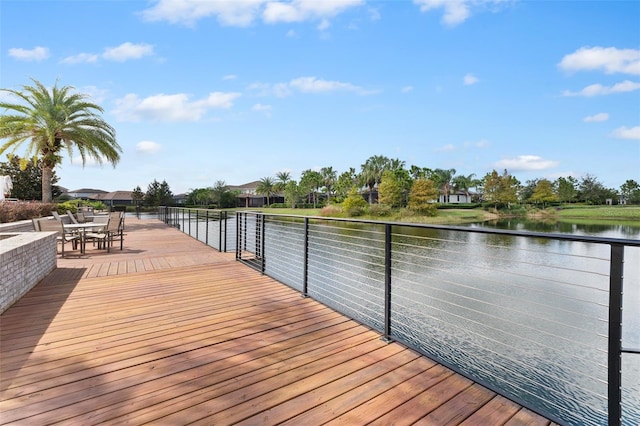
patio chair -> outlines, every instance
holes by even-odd
[[[78,224],[79,223],[75,216],[74,215],[71,211],[67,210],[66,213],[69,218],[71,220],[71,224],[72,223]]]
[[[109,250],[113,245],[114,241],[119,238],[120,242],[120,250],[123,250],[124,226],[124,212],[111,212],[109,223],[107,227]]]
[[[88,221],[83,212],[82,211],[78,211],[76,215],[77,219],[77,221],[81,223],[85,223]]]
[[[61,220],[61,218],[57,211],[53,210],[55,211],[52,211],[51,213],[54,218],[55,219],[59,221]]]
[[[32,218],[32,222],[33,226],[35,232],[39,232],[40,230],[39,221],[41,220],[38,218]]]
[[[103,224],[102,229],[94,230],[85,233],[85,242],[90,241],[95,245],[96,241],[98,244],[98,249],[105,248],[108,243],[108,231],[109,223],[111,222],[108,216],[106,216],[107,221],[91,222],[97,224],[96,228]]]
[[[58,232],[57,241],[61,243],[61,256],[64,257],[65,251],[65,243],[71,242],[74,250],[76,250],[81,238],[81,235],[77,233],[69,233],[65,232],[63,224],[59,221],[52,219],[41,219],[38,221],[38,225],[41,232],[45,232],[50,231]]]

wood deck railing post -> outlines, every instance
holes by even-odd
[[[303,285],[302,296],[307,298],[308,294],[308,272],[309,250],[309,218],[305,216],[304,221],[304,243],[303,266]]]
[[[391,243],[392,233],[391,235],[392,225],[387,223],[385,226],[384,250],[385,248],[384,270],[384,335],[382,339],[387,342],[392,342],[393,340],[391,336],[391,281],[391,256],[392,252]]]

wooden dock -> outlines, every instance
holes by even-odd
[[[127,217],[124,249],[107,252],[88,247],[85,256],[72,251],[67,259],[58,259],[58,268],[0,317],[0,424],[44,425],[57,423],[72,425],[114,424],[291,425],[421,424],[426,425],[550,425],[549,421],[399,344],[382,342],[379,334],[236,261],[233,253],[221,253],[156,220],[141,221]]]

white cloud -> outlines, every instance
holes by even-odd
[[[81,156],[77,155],[70,159],[71,165],[79,165],[83,167],[100,167],[104,164],[110,164],[108,160],[104,157],[100,157],[101,161],[89,156],[86,156],[84,164]]]
[[[609,136],[619,139],[640,140],[640,126],[637,126],[629,128],[623,126],[614,130]]]
[[[612,86],[605,86],[598,84],[589,85],[578,92],[564,91],[562,96],[582,96],[589,97],[601,95],[607,95],[628,92],[640,90],[640,83],[627,80]]]
[[[222,80],[233,80],[237,79],[237,76],[233,74],[231,74],[223,76]]]
[[[242,95],[238,93],[211,92],[207,98],[191,102],[187,94],[176,94],[170,95],[160,94],[141,99],[136,94],[129,94],[115,102],[117,106],[114,113],[120,121],[131,121],[135,122],[143,120],[171,122],[181,121],[186,122],[193,122],[198,121],[211,109],[230,109],[234,100]]]
[[[446,152],[453,151],[457,148],[452,144],[446,144],[446,145],[439,147],[434,150],[437,152]]]
[[[364,0],[336,0],[328,1],[306,0],[294,0],[288,3],[272,1],[267,2],[262,17],[265,22],[270,23],[287,22],[287,23],[307,21],[308,20],[319,20],[326,23],[321,23],[319,29],[324,30],[328,24],[327,20],[351,8],[360,6],[364,4]]]
[[[340,91],[344,91],[353,92],[360,95],[365,95],[375,93],[367,90],[353,84],[336,81],[322,80],[315,77],[300,77],[289,82],[288,86],[293,89],[295,89],[303,93],[316,93]]]
[[[286,97],[291,95],[295,92],[316,94],[342,91],[345,92],[350,92],[363,96],[378,93],[377,91],[369,90],[363,88],[352,84],[338,81],[323,80],[315,77],[300,77],[285,83],[268,84],[264,83],[254,83],[248,86],[247,90],[255,92],[256,95],[261,96],[274,95],[278,97]]]
[[[335,0],[329,1],[307,0],[293,0],[287,2],[268,0],[203,1],[199,0],[159,0],[152,7],[142,11],[141,16],[148,21],[167,21],[171,23],[192,26],[200,19],[215,16],[221,25],[244,27],[248,26],[258,19],[268,23],[288,23],[312,20],[323,20],[331,18],[351,8],[365,4],[363,0]]]
[[[607,74],[622,73],[640,75],[640,49],[618,49],[614,47],[602,48],[604,47],[583,47],[572,53],[564,56],[558,65],[561,69],[574,72],[579,71],[602,70]]]
[[[469,73],[464,76],[463,81],[465,85],[471,85],[475,84],[480,80],[472,74]]]
[[[402,94],[403,93],[409,93],[413,91],[414,89],[414,87],[412,86],[406,86],[401,89]]]
[[[81,53],[76,55],[66,57],[66,58],[62,59],[61,63],[67,64],[90,63],[96,63],[99,57],[95,54]]]
[[[136,144],[136,151],[143,154],[154,154],[160,151],[162,147],[161,145],[155,142],[151,141],[142,141]]]
[[[514,158],[509,158],[498,161],[493,165],[497,168],[502,169],[506,169],[510,171],[536,171],[548,169],[555,167],[559,164],[557,161],[542,159],[544,158],[534,155],[521,155]]]
[[[193,26],[197,20],[212,16],[217,17],[219,23],[223,25],[244,27],[250,25],[259,14],[261,7],[267,0],[247,0],[225,1],[181,0],[158,0],[153,7],[144,10],[141,14],[144,20],[151,21],[167,21],[174,24],[180,24],[189,26]]]
[[[584,117],[583,121],[586,122],[603,122],[608,120],[609,118],[609,114],[607,113],[600,113],[593,115]]]
[[[442,21],[445,25],[454,26],[466,21],[472,14],[472,9],[476,10],[486,6],[494,6],[499,4],[509,2],[504,0],[412,0],[419,7],[421,12],[427,12],[438,9],[443,9],[443,14]]]
[[[149,56],[154,54],[154,50],[152,45],[142,43],[140,44],[135,44],[128,42],[126,42],[118,46],[106,48],[102,56],[105,59],[119,62],[123,62],[130,59],[139,59],[145,56]]]
[[[291,38],[298,38],[298,33],[297,35],[296,31],[291,29],[292,30],[287,31],[286,36],[286,37]]]
[[[41,61],[49,58],[50,54],[49,49],[45,47],[38,46],[30,50],[19,48],[10,48],[8,52],[9,56],[19,60],[26,61]]]

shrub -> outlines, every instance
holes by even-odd
[[[51,215],[51,211],[56,210],[56,205],[52,203],[30,202],[23,202],[20,201],[16,202],[0,202],[0,223],[6,223],[42,217]]]
[[[363,215],[367,206],[367,203],[363,197],[354,189],[352,189],[347,198],[343,201],[342,206],[344,212],[349,216],[359,216]]]
[[[324,217],[333,217],[340,216],[342,212],[342,210],[340,207],[332,205],[328,205],[321,209],[320,213],[319,214]]]
[[[390,206],[385,204],[373,204],[368,207],[367,212],[367,213],[371,216],[381,217],[390,216],[392,212],[392,210]]]

